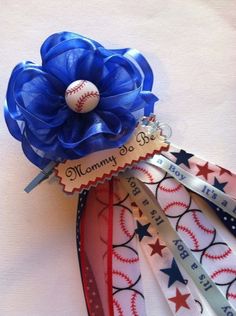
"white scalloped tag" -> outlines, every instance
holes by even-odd
[[[169,147],[169,144],[161,134],[161,130],[157,130],[155,133],[150,135],[147,127],[138,125],[135,130],[133,135],[126,144],[118,148],[105,150],[93,153],[77,160],[67,160],[66,162],[62,163],[55,167],[56,176],[60,178],[60,182],[63,186],[66,193],[71,193],[85,189],[89,189],[91,186],[95,186],[99,183],[103,182],[119,172],[124,170],[132,165],[148,158],[162,151],[167,151]]]

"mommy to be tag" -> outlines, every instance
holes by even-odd
[[[161,134],[161,130],[157,130],[154,134],[150,134],[147,127],[139,125],[136,128],[134,133],[130,140],[124,145],[118,148],[105,150],[93,153],[77,160],[68,160],[55,167],[56,176],[60,178],[60,182],[63,186],[65,192],[72,193],[75,191],[80,191],[96,185],[101,182],[112,177],[113,175],[139,161],[144,160],[162,151],[167,151],[169,147],[169,144]]]

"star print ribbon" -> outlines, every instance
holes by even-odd
[[[133,205],[132,209],[134,217],[136,221],[137,227],[135,231],[140,241],[140,245],[143,252],[145,253],[147,261],[152,269],[153,275],[161,290],[173,314],[174,315],[187,316],[191,313],[194,315],[203,315],[210,316],[209,309],[203,305],[199,296],[192,283],[191,279],[188,278],[185,271],[181,271],[174,258],[171,252],[165,244],[156,233],[155,229],[148,220],[147,218],[137,206]]]
[[[202,179],[212,185],[216,188],[229,195],[236,199],[236,175],[230,171],[220,166],[218,166],[183,150],[171,145],[169,151],[165,153],[163,151],[162,155],[166,157],[182,168],[198,178]],[[209,202],[209,203],[223,223],[231,232],[236,237],[236,219],[225,212],[219,207],[214,204]]]

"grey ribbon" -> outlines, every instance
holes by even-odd
[[[232,217],[236,217],[236,201],[231,197],[208,183],[204,181],[184,170],[180,167],[165,157],[161,155],[156,155],[146,161],[151,164],[159,167],[164,170],[173,177],[179,182],[183,184],[186,187],[207,199],[219,207],[224,211],[231,215]]]

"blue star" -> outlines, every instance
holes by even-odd
[[[178,165],[182,164],[181,163],[185,165],[189,168],[190,168],[188,160],[192,157],[193,157],[193,154],[188,153],[185,151],[181,149],[180,152],[171,152],[171,154],[172,154],[177,158],[176,163]]]
[[[141,241],[145,235],[146,236],[152,237],[152,236],[148,231],[148,229],[150,225],[150,223],[143,225],[138,221],[137,222],[137,228],[135,229],[136,235],[137,233],[139,237],[139,241]]]
[[[228,182],[224,182],[220,183],[215,176],[214,181],[214,182],[213,186],[220,190],[224,192],[224,188]]]
[[[175,260],[174,258],[173,260],[170,268],[162,269],[159,270],[161,271],[169,276],[168,287],[168,288],[177,281],[182,282],[180,283],[186,284],[186,283],[179,269]]]

